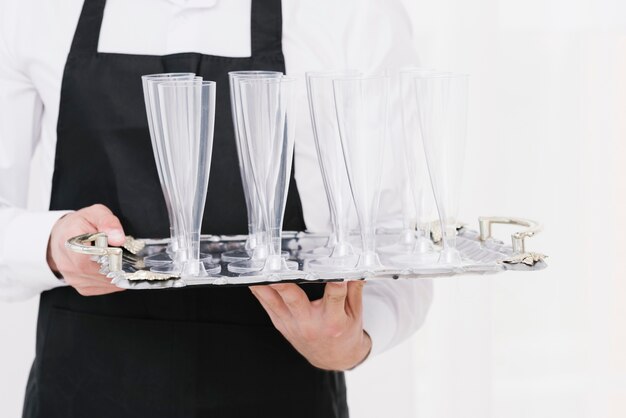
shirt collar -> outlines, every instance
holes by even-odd
[[[183,8],[209,8],[213,7],[217,4],[218,0],[167,0],[171,3]]]

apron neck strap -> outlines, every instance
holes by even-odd
[[[282,17],[281,0],[251,0],[251,49],[252,57],[275,54],[282,51]]]
[[[93,54],[97,53],[99,38],[106,0],[84,0],[83,6],[75,32],[71,47],[70,54]]]
[[[282,51],[282,19],[281,0],[251,0],[251,49],[252,57],[270,55]],[[71,54],[97,54],[99,39],[106,1],[107,0],[85,0],[83,6],[72,43]]]

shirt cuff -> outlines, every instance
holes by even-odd
[[[365,293],[363,296],[363,328],[369,335],[372,342],[372,346],[370,356],[373,356],[382,352],[389,348],[395,336],[397,328],[397,318],[393,310],[381,298],[374,294],[370,295]]]
[[[13,218],[9,223],[5,232],[3,245],[4,249],[3,264],[11,271],[11,275],[19,281],[21,286],[27,287],[38,293],[57,287],[65,285],[64,281],[57,278],[50,268],[47,262],[47,251],[50,234],[55,222],[70,211],[51,211],[41,212],[23,211]]]

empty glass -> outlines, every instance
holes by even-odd
[[[170,228],[170,241],[166,252],[148,256],[144,258],[144,262],[148,266],[171,263],[178,246],[178,227],[176,223],[176,218],[173,214],[171,205],[172,197],[170,194],[171,187],[171,177],[169,173],[165,171],[167,167],[159,161],[163,158],[162,141],[162,126],[160,118],[158,92],[157,85],[162,82],[178,80],[191,80],[195,77],[195,73],[163,73],[163,74],[142,75],[142,82],[146,112],[152,147],[159,177],[160,182],[164,195]]]
[[[243,125],[252,174],[261,210],[261,220],[265,233],[258,245],[268,245],[269,252],[265,261],[259,264],[257,273],[247,273],[267,275],[269,280],[275,279],[286,273],[293,277],[297,274],[297,263],[285,260],[281,253],[281,232],[293,158],[295,122],[294,79],[285,77],[279,78],[250,78],[239,80]]]
[[[316,258],[307,263],[307,267],[314,270],[324,270],[331,269],[335,271],[347,270],[355,266],[357,259],[353,247],[348,241],[350,213],[354,206],[350,192],[350,188],[340,138],[334,101],[333,80],[337,78],[342,78],[360,75],[355,71],[342,71],[344,72],[306,73],[307,89],[310,113],[316,148],[329,205],[332,231],[326,246],[301,254],[301,256]]]
[[[426,158],[441,226],[443,248],[439,260],[441,264],[458,265],[462,262],[460,253],[456,248],[456,231],[465,148],[467,119],[468,77],[464,75],[445,73],[423,74],[414,77],[414,84],[418,105],[418,112]]]
[[[213,140],[215,113],[215,99],[216,83],[211,81],[204,81],[197,78],[189,81],[163,82],[158,84],[159,110],[160,120],[162,124],[162,158],[158,161],[162,165],[162,171],[170,174],[173,187],[169,190],[172,208],[179,230],[180,238],[178,242],[179,247],[176,252],[176,264],[182,277],[189,276],[200,277],[221,272],[221,266],[200,260],[200,231],[204,210],[209,177]],[[161,271],[161,266],[155,266],[152,271]]]
[[[235,250],[226,252],[221,255],[223,261],[228,262],[235,262],[245,260],[252,258],[263,259],[267,256],[267,249],[257,247],[257,235],[262,232],[259,229],[260,224],[258,220],[260,216],[260,209],[250,167],[249,154],[244,151],[247,146],[244,136],[243,127],[243,121],[241,115],[241,101],[237,98],[240,96],[239,87],[239,80],[247,78],[280,78],[283,74],[282,72],[272,71],[260,71],[253,70],[249,71],[235,71],[229,72],[231,109],[238,155],[239,161],[240,175],[241,175],[248,218],[248,229],[249,233],[243,250]],[[229,269],[235,268],[237,272],[248,271],[243,263],[238,270],[236,266],[229,266]]]
[[[381,76],[357,77],[340,78],[333,80],[335,104],[343,153],[346,164],[350,186],[360,225],[362,245],[362,250],[356,267],[360,270],[375,271],[383,268],[375,249],[375,225],[378,212],[384,156],[387,137],[387,119],[388,77]]]
[[[229,73],[231,108],[240,168],[248,217],[248,227],[249,233],[243,250],[235,250],[226,252],[221,255],[222,260],[229,263],[227,269],[234,273],[243,273],[257,271],[262,267],[269,252],[268,244],[261,245],[265,232],[262,228],[260,204],[254,183],[243,121],[240,89],[239,84],[242,79],[264,79],[281,78],[284,73],[273,71],[263,71],[251,70],[249,71],[234,71]],[[282,256],[286,258],[289,254],[282,251]]]
[[[422,68],[409,67],[398,70],[399,95],[401,102],[402,138],[404,143],[403,154],[406,163],[408,184],[410,188],[416,215],[416,233],[417,237],[409,254],[394,257],[393,262],[399,265],[408,266],[421,266],[436,263],[438,256],[430,236],[430,228],[432,221],[436,218],[434,198],[432,191],[432,186],[425,157],[422,135],[419,119],[418,101],[416,96],[414,78],[426,75],[445,74],[438,71]]]
[[[400,96],[402,103],[401,110],[405,158],[407,168],[409,184],[412,190],[412,194],[416,215],[416,224],[417,238],[413,253],[419,256],[424,256],[432,254],[434,250],[430,236],[430,224],[435,219],[434,208],[434,199],[432,191],[432,186],[425,157],[421,128],[419,122],[418,103],[415,91],[414,78],[421,75],[438,74],[435,70],[416,68],[404,68],[399,71]]]
[[[396,80],[399,87],[399,97],[401,101],[402,139],[404,143],[403,154],[406,163],[408,184],[411,189],[412,202],[416,216],[416,238],[411,251],[407,254],[394,256],[390,262],[399,266],[423,268],[437,263],[439,254],[432,242],[430,235],[430,228],[432,221],[436,219],[435,205],[430,178],[426,161],[419,117],[418,100],[416,95],[414,78],[427,75],[446,74],[435,70],[413,67],[405,67],[398,71]]]
[[[408,159],[406,146],[403,135],[402,113],[404,109],[402,105],[402,92],[399,72],[395,70],[387,70],[386,74],[390,77],[389,98],[389,107],[399,111],[389,114],[389,123],[390,129],[388,145],[391,149],[394,165],[393,170],[396,174],[395,178],[397,195],[394,197],[401,202],[401,230],[392,243],[378,248],[378,252],[388,257],[399,255],[410,254],[414,251],[416,240],[416,217],[413,194],[409,179],[408,163],[414,163]]]

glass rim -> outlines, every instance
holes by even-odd
[[[161,78],[165,79],[183,77],[192,76],[196,76],[196,74],[191,72],[172,72],[170,73],[163,73],[151,74],[141,75],[142,79],[161,79]]]
[[[358,76],[342,77],[333,79],[333,82],[338,81],[362,81],[385,80],[389,80],[392,78],[388,75],[384,74],[374,74],[372,75],[364,75]]]
[[[289,83],[297,81],[297,78],[293,77],[285,76],[284,75],[281,77],[259,78],[245,78],[239,81],[240,84],[252,84],[258,82],[267,83],[265,84],[274,83]]]
[[[415,76],[414,79],[434,79],[438,78],[443,79],[469,79],[470,75],[466,73],[441,72],[437,73],[420,75]]]
[[[178,85],[186,83],[197,83],[203,80],[201,76],[195,76],[192,78],[178,79],[178,77],[174,78],[164,77],[166,78],[151,78],[143,80],[150,86],[157,86],[161,84],[178,84]]]
[[[309,71],[305,72],[305,76],[307,79],[312,78],[333,78],[338,75],[351,74],[361,74],[360,70],[354,69],[339,69],[341,70],[323,71]]]
[[[193,87],[198,86],[202,87],[209,86],[216,86],[216,81],[205,80],[199,79],[201,80],[190,80],[178,81],[162,82],[158,84],[159,88],[162,87],[172,88],[181,87]]]
[[[228,72],[229,77],[246,77],[263,76],[267,75],[268,76],[272,75],[277,76],[282,76],[285,74],[281,71],[261,70],[242,70],[238,71],[232,71]]]

